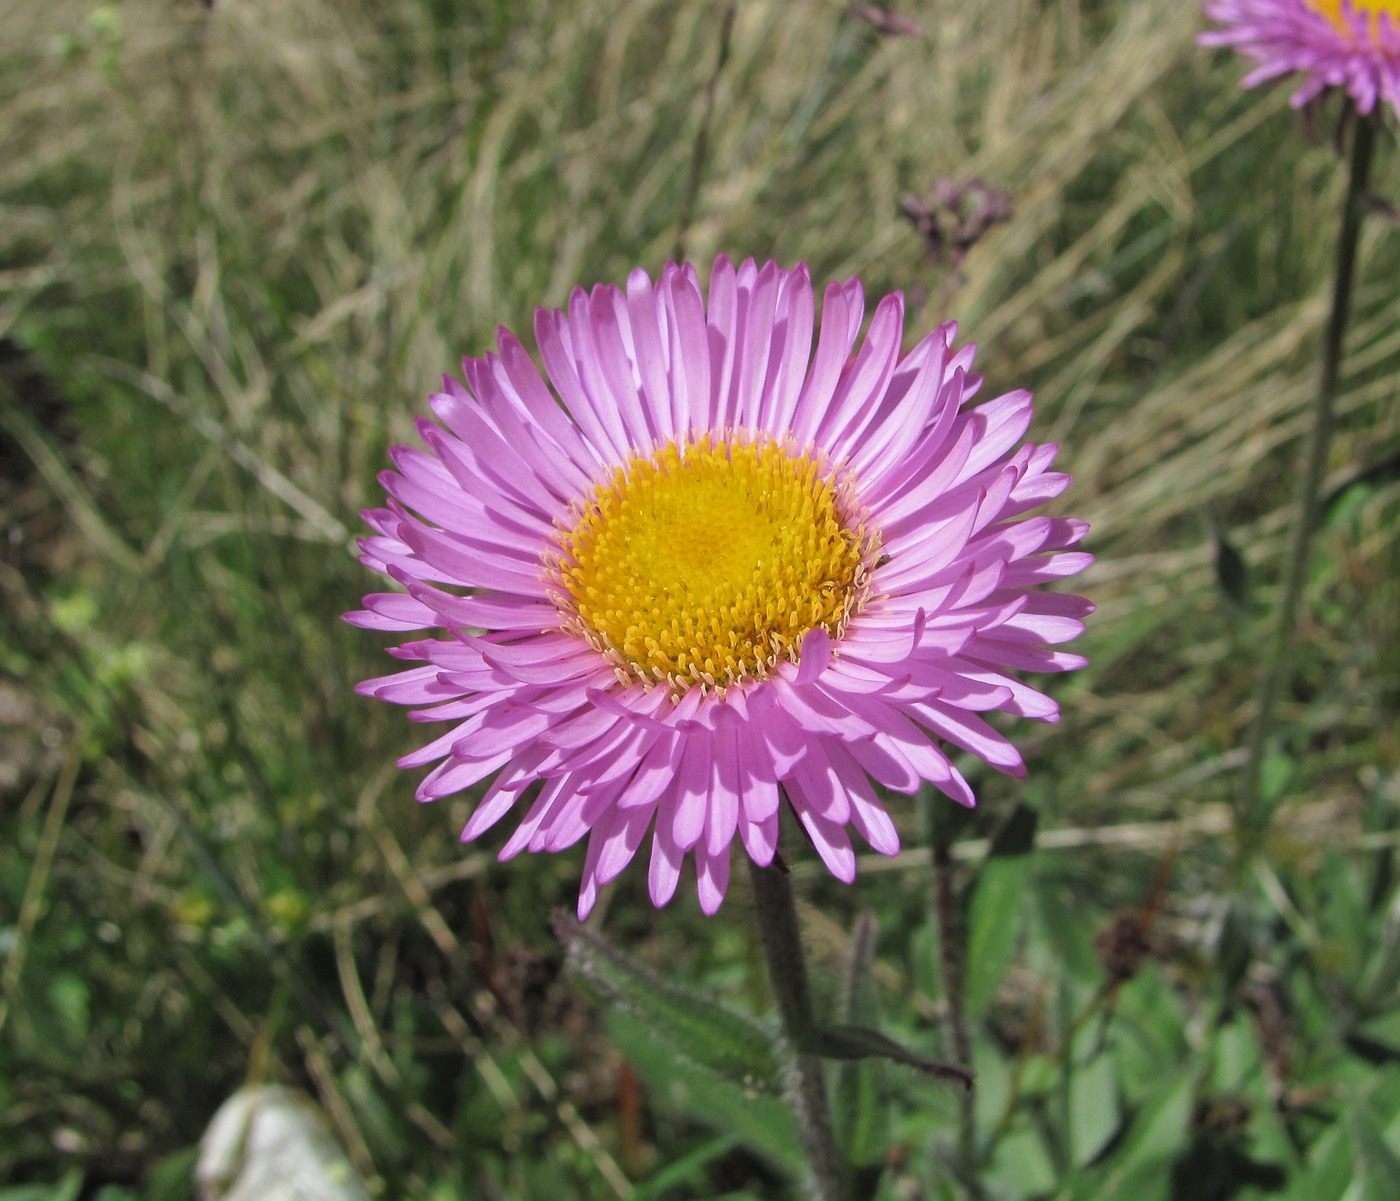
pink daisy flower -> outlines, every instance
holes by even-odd
[[[1232,46],[1260,65],[1242,81],[1248,88],[1297,70],[1305,77],[1290,102],[1300,108],[1327,88],[1344,88],[1361,114],[1369,114],[1380,101],[1400,113],[1400,0],[1210,0],[1203,6],[1207,16],[1224,27],[1201,35],[1202,44]]]
[[[658,283],[636,270],[625,287],[575,291],[566,311],[536,311],[535,330],[546,379],[512,333],[499,331],[499,353],[463,361],[465,386],[448,377],[418,430],[427,449],[396,447],[387,508],[368,511],[362,560],[407,590],[370,595],[349,621],[374,630],[435,632],[390,652],[416,666],[360,685],[361,693],[413,707],[416,720],[450,723],[446,732],[399,761],[406,769],[437,763],[416,791],[427,801],[491,780],[461,836],[474,840],[520,804],[527,810],[500,854],[563,850],[588,835],[579,917],[650,836],[650,897],[660,907],[673,897],[685,855],[694,854],[702,910],[713,914],[726,892],[734,838],[760,866],[772,861],[785,797],[829,870],[845,882],[856,874],[850,828],[885,855],[900,847],[880,789],[913,794],[925,780],[968,807],[974,794],[943,748],[964,748],[1009,775],[1025,774],[1017,749],[978,714],[991,709],[1053,722],[1058,707],[1016,673],[1076,669],[1084,660],[1053,647],[1078,635],[1091,604],[1038,586],[1079,572],[1092,558],[1073,549],[1088,528],[1081,521],[1026,515],[1070,482],[1050,468],[1055,446],[1017,445],[1031,423],[1031,394],[1019,390],[974,407],[973,346],[954,347],[955,325],[942,325],[901,358],[903,297],[884,297],[857,352],[865,299],[857,279],[826,288],[814,355],[814,293],[807,271],[718,259],[706,299],[693,266],[668,265]]]

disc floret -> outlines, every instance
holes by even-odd
[[[620,681],[668,685],[676,696],[694,686],[721,691],[749,679],[765,679],[780,661],[797,661],[804,636],[818,626],[837,640],[867,599],[880,539],[858,503],[851,471],[831,468],[822,454],[767,435],[728,431],[695,435],[637,455],[618,468],[572,511],[546,566],[559,585],[552,593],[566,629],[583,637],[612,663]]]
[[[1349,5],[1342,0],[1308,0],[1310,7],[1326,18],[1343,34],[1350,34],[1352,30],[1348,18],[1348,12],[1367,17],[1372,38],[1379,36],[1380,23],[1383,16],[1388,16],[1393,29],[1400,31],[1400,0],[1354,0]]]

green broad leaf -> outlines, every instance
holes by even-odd
[[[76,1171],[65,1174],[58,1183],[45,1185],[23,1185],[0,1189],[0,1201],[76,1201],[82,1190],[83,1176],[81,1172]]]
[[[1400,1063],[1400,1008],[1366,1022],[1346,1035],[1346,1044],[1350,1050],[1371,1064]]]
[[[1306,1170],[1295,1178],[1294,1185],[1287,1195],[1290,1201],[1340,1201],[1349,1191],[1355,1179],[1355,1169],[1358,1156],[1348,1130],[1339,1124],[1325,1133],[1311,1149]]]
[[[783,1098],[743,1087],[684,1057],[678,1057],[673,1047],[639,1013],[626,1009],[613,1009],[605,1019],[611,1039],[658,1102],[672,1106],[704,1125],[730,1134],[793,1179],[800,1178],[806,1169],[799,1134],[791,1111]]]
[[[1369,858],[1367,869],[1367,908],[1373,915],[1380,916],[1386,911],[1396,883],[1397,867],[1397,852],[1394,846],[1378,847]],[[1388,787],[1391,781],[1380,774],[1369,789],[1362,817],[1363,830],[1368,834],[1382,835],[1390,829],[1393,823],[1393,806]],[[1393,951],[1400,941],[1393,937],[1397,932],[1395,920],[1391,917],[1386,939]]]
[[[1088,1164],[1094,1160],[1118,1131],[1122,1118],[1120,1095],[1113,1056],[1102,1054],[1074,1071],[1069,1084],[1069,1136],[1071,1156],[1075,1164]]]
[[[1194,1102],[1195,1082],[1193,1074],[1188,1071],[1166,1079],[1162,1090],[1135,1115],[1120,1144],[1101,1162],[1071,1172],[1054,1195],[1055,1201],[1098,1201],[1102,1198],[1130,1198],[1134,1201],[1157,1201],[1168,1197],[1170,1185],[1169,1163],[1184,1144]]]
[[[1355,990],[1357,1007],[1364,1013],[1377,1013],[1382,1017],[1394,1012],[1391,1000],[1400,989],[1400,912],[1392,921],[1393,925],[1380,934]]]
[[[997,1143],[995,1155],[990,1166],[983,1174],[984,1183],[1015,1197],[1044,1195],[1054,1188],[1059,1176],[1044,1140],[1036,1131],[1027,1129],[1011,1131]]]
[[[989,1007],[1013,957],[1020,931],[1020,916],[1030,879],[1036,812],[1023,804],[1012,814],[999,833],[975,881],[969,914],[965,986],[965,1003],[969,1020],[976,1021]]]
[[[1022,1101],[1040,1099],[1048,1096],[1057,1087],[1060,1077],[1060,1065],[1057,1058],[1040,1052],[1026,1057],[1022,1063],[1018,1094]]]
[[[976,1039],[973,1044],[972,1066],[975,1074],[974,1098],[977,1127],[984,1131],[994,1131],[999,1127],[1006,1113],[1008,1105],[1018,1103],[1012,1098],[1013,1078],[1013,1066],[991,1039]]]
[[[1293,758],[1283,752],[1276,752],[1265,756],[1261,768],[1259,793],[1261,800],[1270,805],[1278,803],[1283,797],[1293,782],[1297,771],[1297,766]]]
[[[1372,949],[1378,941],[1370,921],[1362,882],[1357,871],[1338,852],[1329,849],[1324,855],[1320,870],[1313,877],[1320,903],[1319,925],[1324,941],[1316,954],[1324,968],[1350,991],[1361,974]]]
[[[1365,1105],[1376,1121],[1378,1127],[1384,1129],[1388,1140],[1400,1135],[1400,1071],[1389,1068],[1382,1072],[1371,1074]]]
[[[1211,1091],[1235,1093],[1243,1089],[1247,1080],[1261,1069],[1262,1059],[1255,1023],[1245,1014],[1236,1014],[1218,1028],[1213,1039],[1209,1085]]]
[[[90,1018],[91,996],[88,983],[75,973],[60,971],[51,978],[48,985],[48,997],[50,1012],[63,1036],[73,1044],[79,1044],[86,1038],[90,1030]]]
[[[780,1088],[779,1060],[773,1037],[755,1021],[694,990],[670,985],[624,955],[621,951],[567,915],[557,913],[553,925],[564,946],[571,966],[613,1003],[635,1014],[677,1053],[747,1089],[775,1092]]]
[[[1195,1077],[1192,1071],[1177,1073],[1174,1080],[1166,1071],[1162,1091],[1135,1115],[1122,1147],[1114,1158],[1129,1161],[1144,1159],[1156,1161],[1170,1156],[1183,1144],[1185,1132],[1188,1128],[1195,1098]]]
[[[147,1174],[144,1184],[144,1201],[186,1201],[193,1194],[195,1172],[199,1151],[198,1147],[189,1147],[173,1153],[154,1164]]]
[[[1125,1103],[1131,1103],[1157,1095],[1160,1089],[1163,1063],[1177,1063],[1190,1052],[1186,1032],[1186,1017],[1180,997],[1154,965],[1148,963],[1137,975],[1123,985],[1119,995],[1116,1021],[1124,1035],[1114,1040],[1114,1050]]]
[[[1366,1187],[1365,1197],[1393,1197],[1400,1188],[1400,1158],[1387,1143],[1381,1125],[1369,1106],[1356,1106],[1348,1109],[1345,1119],[1357,1155],[1356,1176]]]
[[[1370,466],[1360,470],[1337,486],[1323,498],[1321,522],[1328,528],[1339,529],[1354,521],[1373,499],[1378,491],[1376,484],[1394,480],[1400,464],[1400,449],[1393,449]]]
[[[959,1067],[926,1058],[908,1049],[883,1033],[869,1028],[851,1025],[825,1025],[811,1030],[797,1041],[797,1049],[801,1053],[834,1060],[860,1060],[872,1058],[884,1059],[910,1067],[936,1077],[956,1081],[969,1090],[973,1085],[972,1075]]]
[[[1163,1162],[1137,1162],[1109,1173],[1106,1178],[1089,1178],[1091,1182],[1087,1190],[1076,1193],[1076,1201],[1101,1201],[1105,1198],[1130,1198],[1134,1201],[1177,1201],[1172,1195],[1172,1176]]]

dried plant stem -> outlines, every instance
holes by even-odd
[[[1332,306],[1325,337],[1319,385],[1314,404],[1285,564],[1282,593],[1277,612],[1273,643],[1260,688],[1257,713],[1248,746],[1248,756],[1238,798],[1238,816],[1241,856],[1248,856],[1264,837],[1272,812],[1272,801],[1261,795],[1262,774],[1278,701],[1292,678],[1295,631],[1307,575],[1312,539],[1319,518],[1320,501],[1334,425],[1334,406],[1352,291],[1357,248],[1374,142],[1374,124],[1352,112],[1352,138],[1348,184],[1337,247]]]
[[[811,1174],[811,1196],[818,1201],[845,1201],[849,1197],[844,1161],[836,1145],[821,1060],[796,1050],[801,1040],[815,1025],[794,897],[786,870],[778,863],[761,868],[749,860],[757,923],[767,962],[773,995],[779,1012],[787,1046],[787,1095],[795,1116]]]
[[[689,171],[678,217],[673,257],[676,262],[684,262],[686,258],[687,238],[693,219],[705,164],[708,156],[710,131],[718,82],[728,60],[736,12],[736,3],[732,0],[725,7],[720,19],[719,43],[714,67],[704,87],[700,122],[693,145]]]
[[[0,1033],[4,1030],[13,1000],[17,995],[27,951],[43,909],[43,899],[82,762],[82,755],[75,745],[61,769],[53,791],[17,917],[13,927],[16,937],[0,978]]]
[[[947,1023],[949,1052],[955,1065],[971,1070],[972,1062],[971,1038],[965,1005],[964,931],[954,891],[953,840],[947,821],[938,821],[935,803],[930,806],[932,821],[932,848],[931,861],[932,906],[938,931],[939,953]],[[977,1163],[975,1097],[971,1090],[963,1090],[959,1096],[959,1117],[956,1156],[957,1171],[972,1198],[983,1196],[978,1180]]]

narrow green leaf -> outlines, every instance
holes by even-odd
[[[833,1101],[835,1126],[848,1161],[854,1165],[876,1164],[884,1160],[888,1144],[888,1130],[879,1065],[868,1060],[848,1060],[840,1063],[835,1074]],[[878,1020],[873,975],[876,923],[873,911],[865,910],[856,919],[842,967],[842,977],[837,1016],[842,1023],[868,1025]]]
[[[843,1023],[862,1023],[874,1020],[875,996],[873,985],[874,950],[877,928],[874,912],[867,909],[860,913],[853,928],[842,967],[842,985],[838,1016]]]
[[[881,1083],[878,1063],[867,1061],[843,1063],[840,1070],[847,1075],[849,1082],[845,1093],[837,1093],[837,1105],[845,1104],[847,1108],[838,1131],[848,1161],[854,1168],[882,1168],[887,1157],[889,1143],[888,1104]]]
[[[628,1201],[651,1201],[673,1195],[675,1190],[688,1184],[695,1185],[703,1184],[700,1174],[709,1163],[727,1153],[742,1141],[733,1133],[725,1133],[676,1158],[647,1180],[636,1185],[628,1196]]]
[[[1003,826],[977,876],[972,897],[968,925],[965,1003],[969,1019],[975,1022],[989,1006],[1012,959],[1020,929],[1020,913],[1031,875],[1031,859],[1036,823],[1036,812],[1021,804]]]
[[[996,833],[988,852],[988,859],[1009,858],[1029,854],[1034,850],[1035,836],[1038,825],[1038,811],[1023,802],[1018,804]]]
[[[772,1037],[761,1025],[692,989],[672,986],[637,964],[601,937],[563,913],[556,913],[553,924],[572,966],[612,1002],[637,1015],[679,1054],[745,1088],[776,1091],[780,1088],[779,1061]]]
[[[1254,906],[1244,898],[1237,897],[1231,899],[1226,910],[1219,938],[1215,957],[1221,979],[1221,991],[1227,995],[1233,992],[1243,980],[1262,937],[1261,924]]]
[[[410,1144],[407,1125],[402,1109],[387,1096],[381,1084],[361,1064],[349,1064],[341,1075],[343,1093],[354,1115],[357,1126],[378,1162],[392,1164],[402,1161],[406,1147]]]
[[[861,1060],[869,1058],[880,1058],[911,1067],[937,1077],[956,1081],[971,1089],[973,1082],[972,1074],[958,1067],[929,1059],[909,1050],[891,1038],[876,1030],[854,1025],[828,1025],[815,1028],[798,1040],[797,1049],[802,1053],[835,1060]]]
[[[1207,507],[1204,511],[1210,536],[1214,546],[1214,563],[1216,583],[1231,602],[1241,607],[1247,607],[1250,596],[1249,570],[1244,557],[1228,536],[1213,508]]]

